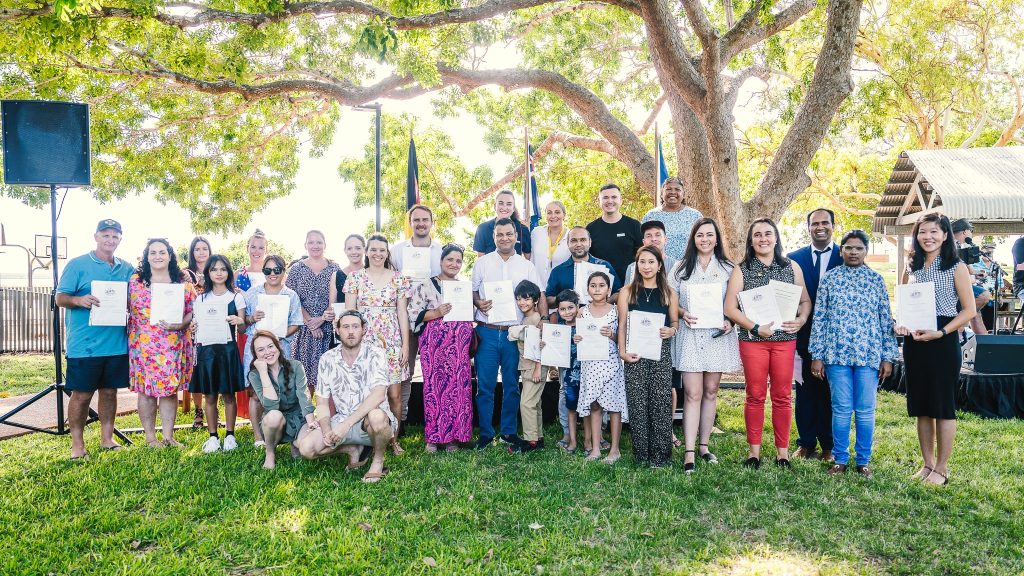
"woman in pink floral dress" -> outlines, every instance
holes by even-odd
[[[154,239],[147,242],[141,265],[129,282],[129,320],[128,324],[129,346],[130,389],[138,394],[138,409],[148,446],[155,447],[166,445],[181,446],[173,437],[178,390],[190,381],[192,369],[191,343],[188,336],[192,315],[192,304],[196,297],[195,288],[179,268],[174,250],[165,239]],[[150,325],[151,302],[153,285],[184,283],[184,313],[180,323],[169,323],[162,320],[156,325]],[[162,443],[157,439],[155,429],[158,404],[164,439]]]
[[[364,339],[381,347],[386,352],[390,385],[388,392],[388,400],[393,413],[401,415],[401,383],[408,375],[409,332],[408,300],[412,292],[411,280],[395,270],[391,261],[387,238],[375,233],[367,240],[366,267],[351,274],[348,278],[344,287],[346,308],[361,311],[367,320],[367,327]],[[397,454],[405,453],[394,439],[392,445],[393,451]]]

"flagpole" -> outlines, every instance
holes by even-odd
[[[524,125],[524,157],[525,161],[524,180],[524,211],[521,220],[528,218],[530,213],[530,180],[532,175],[530,157],[528,127]]]
[[[655,207],[660,209],[660,168],[661,164],[660,135],[657,122],[655,122],[655,141],[654,145],[655,151],[655,161],[654,165],[655,171]]]

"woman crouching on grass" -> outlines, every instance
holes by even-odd
[[[253,358],[247,378],[248,383],[264,410],[261,427],[265,444],[266,455],[263,467],[268,470],[276,467],[276,446],[281,443],[292,443],[292,457],[297,458],[299,453],[294,443],[310,430],[319,427],[313,414],[314,408],[307,394],[305,373],[300,361],[285,357],[279,340],[272,332],[260,330],[255,333],[250,345]]]

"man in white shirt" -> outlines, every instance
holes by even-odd
[[[383,478],[387,471],[383,466],[386,447],[397,431],[397,420],[391,411],[387,399],[388,380],[386,356],[381,348],[363,342],[367,321],[359,311],[346,310],[334,322],[335,331],[340,341],[339,346],[324,353],[319,361],[316,394],[316,427],[298,440],[298,448],[302,458],[315,459],[342,453],[349,454],[349,469],[361,467],[366,462],[358,462],[361,446],[373,446],[373,455],[369,470],[363,477],[363,481],[369,483],[376,482]],[[332,403],[336,409],[335,415],[331,416],[329,407]]]
[[[501,441],[516,447],[521,441],[517,433],[520,401],[519,380],[519,354],[517,344],[508,339],[508,327],[522,323],[523,315],[515,305],[513,291],[520,282],[528,280],[542,289],[538,273],[530,261],[516,253],[517,227],[510,218],[496,220],[493,235],[496,250],[478,258],[474,265],[472,277],[477,324],[475,329],[479,339],[475,360],[477,371],[477,391],[476,400],[480,434],[476,447],[482,449],[490,446],[496,434],[493,425],[494,397],[499,366],[502,374],[502,402],[500,426]],[[491,321],[489,314],[498,298],[507,301],[511,299],[517,317],[511,320]],[[512,286],[505,294],[488,293],[499,288],[489,282],[510,281]],[[546,317],[547,303],[542,291],[539,303],[539,314]]]
[[[413,283],[425,281],[427,279],[414,277],[415,268],[411,267],[407,270],[404,264],[407,256],[421,258],[425,255],[422,249],[429,249],[429,272],[431,277],[438,276],[441,272],[441,260],[442,244],[431,236],[433,225],[433,212],[427,205],[416,204],[408,210],[407,217],[412,233],[412,237],[396,244],[392,247],[391,260],[401,273],[412,278]],[[401,396],[402,414],[398,415],[400,422],[405,422],[408,414],[408,406],[411,393],[411,381],[414,376],[418,351],[418,334],[409,333],[408,378],[401,383]],[[410,318],[410,326],[415,323],[416,318]]]

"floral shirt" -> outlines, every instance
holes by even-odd
[[[898,355],[888,294],[883,278],[876,272],[865,265],[850,267],[843,265],[829,271],[819,287],[816,299],[809,350],[812,359],[822,361],[827,365],[862,366],[877,368],[882,361],[894,361]]]
[[[337,413],[331,418],[333,422],[340,423],[350,416],[369,395],[374,388],[381,386],[386,388],[390,383],[388,375],[388,366],[384,351],[364,340],[356,360],[351,366],[347,364],[342,356],[342,346],[328,350],[320,358],[318,368],[318,378],[315,392],[318,397],[333,398]],[[386,396],[378,407],[388,415],[393,430],[397,430],[397,421],[390,408]]]

